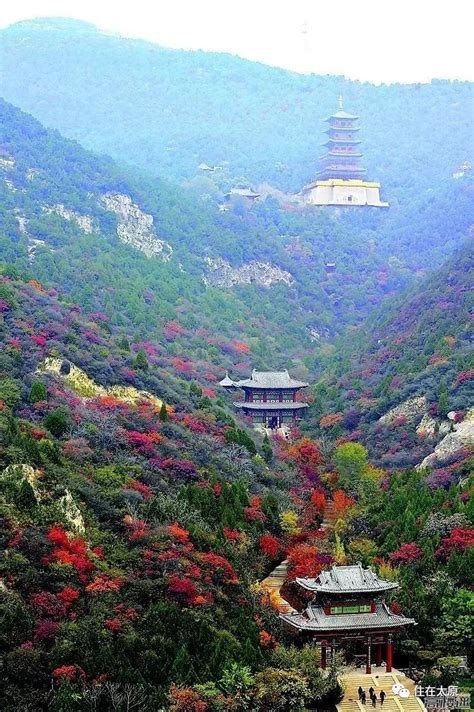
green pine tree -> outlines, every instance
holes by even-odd
[[[47,400],[47,390],[45,385],[40,381],[33,381],[28,397],[31,404]]]
[[[133,364],[136,369],[144,371],[148,371],[149,366],[145,351],[142,347],[137,353],[136,357]]]

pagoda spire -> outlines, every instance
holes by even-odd
[[[342,94],[339,94],[338,101],[339,99],[339,109],[342,110],[343,110],[343,98]]]

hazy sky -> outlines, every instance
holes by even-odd
[[[404,82],[427,81],[433,78],[474,79],[474,63],[472,55],[472,33],[474,6],[473,0],[131,0],[11,0],[0,2],[0,25],[4,26],[17,21],[40,16],[60,16],[87,20],[106,30],[130,37],[144,38],[171,47],[224,51],[292,70],[322,74],[334,73],[372,82]]]

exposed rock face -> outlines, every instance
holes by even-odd
[[[128,404],[133,405],[146,400],[151,402],[158,411],[162,405],[161,400],[149,392],[137,389],[132,386],[125,386],[117,385],[106,388],[98,384],[81,369],[74,365],[59,358],[47,358],[38,368],[38,373],[54,373],[61,377],[64,381],[68,388],[82,398],[92,398],[108,396],[112,396]],[[69,370],[61,368],[64,362],[69,365]]]
[[[85,533],[85,524],[80,509],[74,501],[70,492],[66,489],[66,494],[60,498],[58,503],[69,525],[75,530],[80,533]]]
[[[254,283],[265,287],[269,287],[273,284],[281,282],[290,286],[293,282],[293,276],[288,272],[283,270],[277,266],[267,262],[253,261],[236,268],[232,267],[227,261],[221,258],[210,258],[206,258],[209,269],[207,274],[204,279],[205,283],[210,286],[225,288],[230,288],[237,285],[250,284]]]
[[[40,498],[36,485],[37,480],[39,476],[39,472],[34,469],[31,465],[25,464],[13,464],[6,467],[1,474],[0,478],[5,479],[12,479],[20,482],[24,480],[28,482],[32,489],[36,501],[39,502]]]
[[[53,213],[59,215],[68,221],[72,221],[76,223],[81,230],[90,235],[94,230],[92,219],[89,215],[82,215],[72,210],[67,209],[63,204],[56,204],[56,205],[44,207],[43,210],[48,214]]]
[[[11,157],[1,157],[0,160],[0,168],[4,170],[12,170],[15,166],[15,160]]]
[[[379,418],[379,422],[386,425],[391,423],[400,417],[405,417],[409,421],[414,421],[424,415],[427,405],[425,396],[418,396],[408,400],[393,408],[384,415]]]
[[[172,247],[164,241],[158,238],[153,228],[153,217],[145,213],[134,203],[128,195],[116,193],[106,193],[100,197],[100,204],[107,210],[116,214],[118,219],[117,232],[119,239],[141,251],[149,257],[160,255],[164,261],[170,261],[172,253]]]
[[[426,412],[422,419],[418,425],[416,429],[416,434],[424,434],[428,436],[433,436],[437,433],[438,427],[438,421],[428,414]]]
[[[435,466],[442,462],[461,449],[474,447],[474,408],[471,408],[461,422],[453,425],[453,430],[446,435],[436,446],[434,452],[426,457],[416,468],[419,469]]]

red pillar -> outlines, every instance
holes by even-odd
[[[327,665],[327,657],[326,652],[327,650],[325,645],[321,645],[321,669],[325,670]]]
[[[393,648],[392,637],[393,636],[389,635],[386,646],[386,672],[388,673],[392,671],[393,655]]]
[[[366,669],[366,674],[371,674],[371,638],[372,637],[368,636],[367,641],[367,648]]]
[[[382,643],[378,643],[376,646],[376,664],[377,666],[381,666],[382,662]]]

